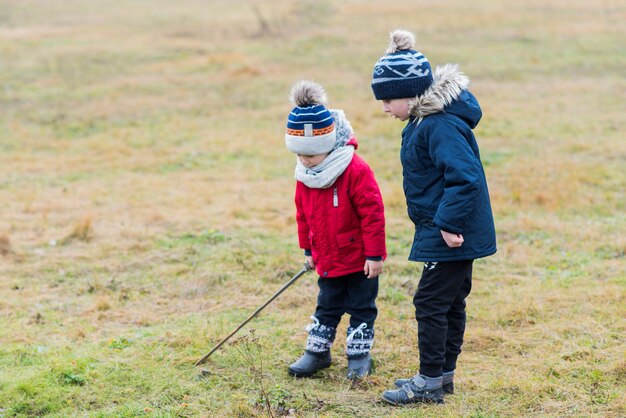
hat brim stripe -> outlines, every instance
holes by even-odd
[[[325,128],[315,129],[313,129],[313,134],[314,136],[323,135],[327,134],[331,132],[335,129],[334,124]],[[305,130],[287,128],[286,132],[288,135],[297,136],[305,136],[304,131]]]

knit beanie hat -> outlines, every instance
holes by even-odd
[[[431,66],[428,60],[423,54],[412,49],[415,44],[415,39],[412,33],[405,30],[396,30],[390,33],[390,44],[385,55],[375,63],[371,86],[377,100],[385,100],[405,98],[411,98],[422,95],[431,85],[433,81]]]
[[[353,129],[343,110],[341,109],[329,109],[330,112],[335,122],[336,138],[335,145],[334,143],[333,151],[344,146],[351,140],[355,137]]]
[[[291,91],[291,100],[295,105],[288,117],[285,139],[287,148],[294,153],[304,155],[316,155],[330,153],[335,146],[336,138],[336,132],[334,119],[330,112],[324,105],[326,101],[326,94],[322,86],[312,81],[300,81],[294,85]]]

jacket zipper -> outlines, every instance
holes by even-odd
[[[338,207],[338,196],[337,187],[334,187],[333,198],[333,205],[334,207]]]

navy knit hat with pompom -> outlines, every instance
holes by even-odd
[[[286,146],[291,152],[302,155],[316,155],[329,153],[333,150],[336,140],[336,132],[334,119],[330,112],[324,105],[326,101],[326,94],[322,86],[311,81],[302,81],[295,84],[291,91],[291,101],[297,106],[289,113],[285,138]]]
[[[412,33],[404,30],[397,30],[390,33],[391,42],[386,54],[377,61],[374,67],[373,76],[371,84],[376,100],[384,100],[410,98],[422,95],[431,85],[433,81],[431,66],[428,60],[423,54],[412,49],[415,44],[415,39]]]

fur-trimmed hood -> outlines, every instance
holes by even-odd
[[[432,86],[410,104],[409,113],[413,116],[420,118],[433,114],[444,112],[453,114],[465,120],[471,128],[475,127],[482,116],[482,112],[476,99],[467,89],[469,85],[469,78],[459,70],[457,64],[448,64],[436,68],[433,75],[433,82]]]

